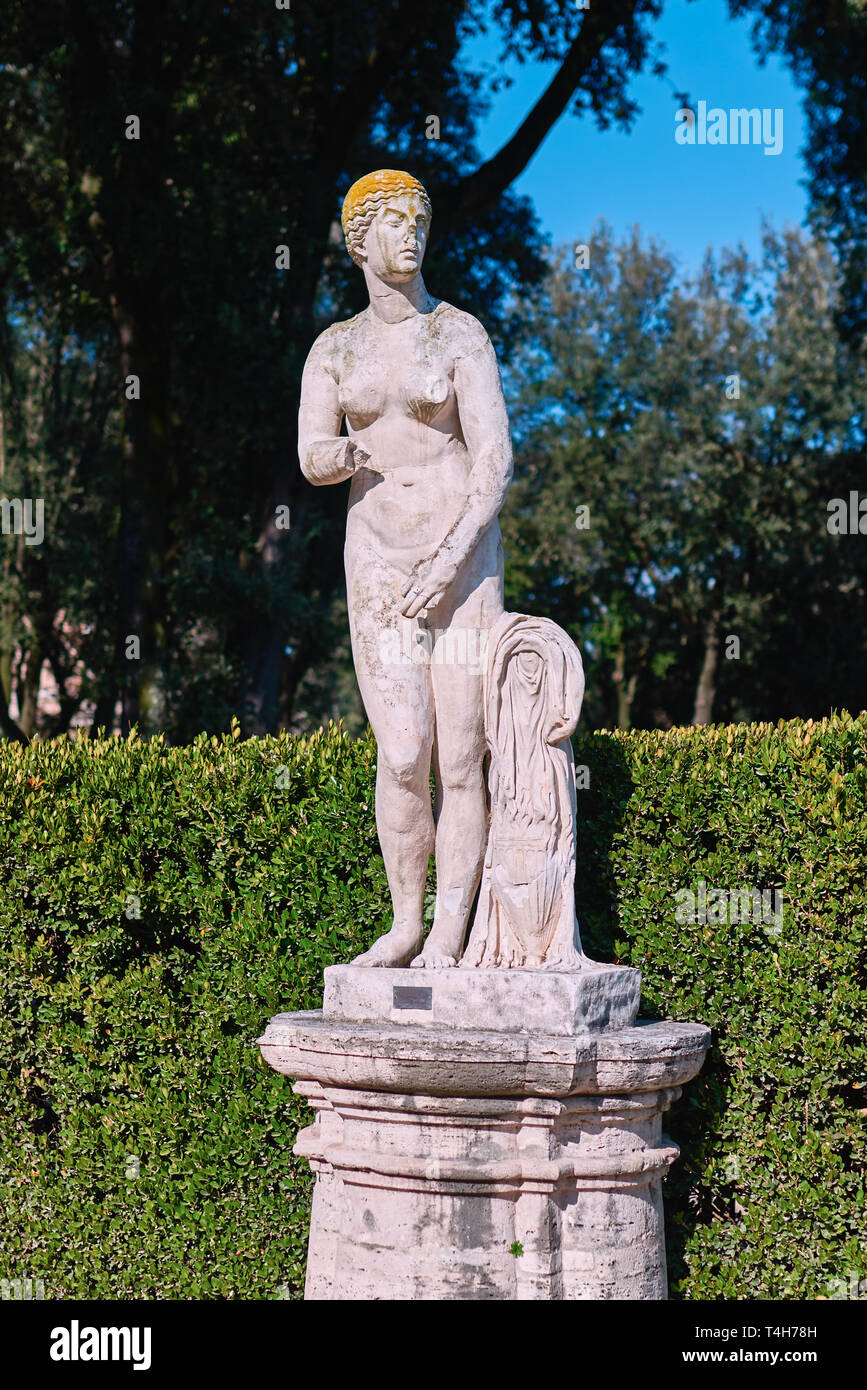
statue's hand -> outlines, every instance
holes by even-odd
[[[363,445],[356,441],[352,441],[352,445],[351,452],[356,471],[361,468],[366,468],[373,472],[381,472],[372,461],[372,456],[369,452]]]
[[[410,576],[402,588],[402,593],[405,599],[402,609],[403,616],[412,618],[424,609],[435,606],[441,599],[456,577],[458,569],[457,563],[450,555],[438,553],[414,566]]]

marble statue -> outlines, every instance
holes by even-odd
[[[485,724],[491,759],[489,778],[491,823],[477,912],[462,967],[492,966],[560,970],[578,969],[595,964],[582,954],[574,897],[576,826],[576,790],[570,737],[577,724],[585,687],[580,653],[562,629],[549,620],[505,612],[491,633],[485,677]]]
[[[394,924],[357,965],[441,967],[457,963],[485,852],[488,815],[482,765],[486,748],[480,663],[437,660],[437,646],[447,646],[453,631],[488,631],[503,613],[503,555],[498,516],[512,473],[512,451],[496,355],[487,334],[476,318],[428,294],[421,272],[432,212],[423,186],[407,173],[383,169],[356,181],[345,197],[342,218],[348,251],[366,276],[370,307],[346,322],[332,325],[316,340],[303,370],[299,455],[305,476],[318,486],[351,479],[345,552],[348,605],[354,663],[364,705],[377,741],[376,821],[394,908]],[[387,637],[407,625],[429,660],[394,662]],[[430,852],[435,851],[437,894],[433,925],[422,950],[424,892]],[[431,804],[429,776],[433,758],[437,788],[437,816]]]
[[[322,1009],[276,1014],[258,1041],[263,1057],[317,1112],[293,1147],[315,1170],[305,1294],[309,1300],[660,1300],[667,1294],[662,1181],[679,1150],[662,1131],[662,1116],[703,1063],[710,1031],[692,1023],[639,1021],[641,975],[633,966],[592,963],[582,950],[575,910],[576,789],[571,743],[585,688],[580,654],[566,633],[549,620],[504,611],[500,513],[513,463],[497,360],[486,332],[472,316],[429,296],[420,273],[432,213],[425,189],[407,173],[382,169],[353,184],[342,208],[347,247],[366,277],[370,306],[317,338],[304,369],[300,418],[300,466],[316,485],[350,481],[345,560],[353,655],[362,697],[378,743],[376,819],[394,907],[393,927],[353,963],[325,968]],[[422,911],[429,854],[436,856],[437,892],[433,926],[425,942]],[[463,950],[475,895],[478,908]]]
[[[431,222],[431,205],[424,187],[408,173],[382,169],[353,183],[343,203],[342,220],[348,251],[365,276],[371,303],[363,312],[322,332],[309,354],[303,374],[298,449],[304,475],[317,486],[351,480],[345,551],[348,606],[354,663],[364,705],[377,741],[376,821],[394,908],[393,927],[353,963],[360,966],[445,968],[459,963],[472,904],[482,879],[477,929],[463,965],[581,967],[583,958],[571,898],[574,875],[574,778],[568,738],[578,718],[583,690],[580,654],[554,623],[503,614],[503,547],[497,518],[511,477],[512,452],[499,369],[491,341],[477,318],[429,295],[420,273]],[[433,925],[424,942],[423,907],[429,855],[435,853],[437,888]],[[486,745],[491,750],[490,818],[483,774]],[[496,677],[486,696],[485,669],[493,658]],[[432,807],[428,782],[433,763],[437,803]]]

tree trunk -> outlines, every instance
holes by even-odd
[[[34,634],[33,641],[27,654],[26,665],[19,677],[18,687],[19,703],[19,725],[26,738],[31,739],[36,728],[39,689],[44,658],[44,648],[38,636]]]
[[[13,645],[10,637],[15,617],[13,605],[9,602],[5,602],[0,609],[0,695],[7,712],[7,719],[12,722],[8,714],[8,706],[12,693],[12,667]],[[0,495],[5,495],[5,422],[2,403],[0,399]],[[4,590],[8,592],[11,563],[8,549],[3,560]]]
[[[704,623],[704,655],[696,689],[694,710],[691,722],[694,726],[709,724],[711,720],[716,688],[716,672],[718,660],[719,638],[718,628],[719,614],[713,614]]]
[[[169,224],[165,174],[171,151],[172,106],[178,77],[161,67],[169,10],[168,0],[135,5],[126,76],[146,137],[139,154],[133,142],[111,166],[94,169],[107,183],[89,218],[89,228],[100,249],[105,299],[115,328],[123,408],[120,522],[118,536],[115,677],[122,702],[122,735],[137,723],[145,736],[157,732],[163,723],[166,595],[163,584],[173,477],[170,399],[171,337],[164,268],[151,246]],[[74,46],[70,109],[75,136],[87,147],[83,132],[90,115],[90,90],[94,84],[105,86],[109,77],[108,46],[102,43],[99,28],[73,8]],[[128,400],[125,389],[128,376],[139,377],[140,399]],[[127,638],[139,638],[140,659],[128,658]]]
[[[291,533],[282,530],[276,525],[277,508],[281,503],[276,489],[257,544],[258,566],[261,588],[261,607],[258,614],[252,615],[246,653],[246,678],[242,709],[242,726],[246,737],[262,737],[276,730],[279,701],[280,677],[286,640],[285,621],[280,613],[273,611],[268,603],[268,592],[281,560],[283,545]],[[289,505],[285,492],[281,504]]]
[[[127,401],[124,395],[121,453],[121,498],[117,545],[117,621],[115,662],[121,694],[121,737],[127,737],[132,726],[139,723],[139,686],[137,665],[126,657],[127,637],[140,633],[143,622],[142,601],[143,575],[141,523],[135,489],[136,460],[133,411],[137,403]],[[113,257],[107,272],[111,287],[110,298],[117,333],[121,389],[132,372],[133,325],[129,316],[118,303],[114,290]]]
[[[144,736],[158,732],[164,720],[164,640],[165,596],[162,583],[163,560],[167,546],[167,519],[172,503],[170,456],[171,447],[168,396],[168,370],[169,348],[156,289],[143,297],[151,303],[150,313],[130,311],[128,301],[142,297],[139,285],[113,300],[119,351],[121,386],[131,374],[140,379],[141,400],[124,400],[121,515],[118,538],[117,668],[122,696],[122,737],[136,723]],[[128,638],[138,637],[141,652],[137,660],[127,655]]]
[[[634,700],[637,687],[637,673],[633,673],[627,680],[625,674],[625,648],[621,645],[617,650],[615,658],[615,669],[613,678],[616,686],[617,704],[617,728],[626,729],[631,728],[631,707]]]
[[[106,682],[98,698],[91,727],[91,736],[95,736],[97,731],[101,727],[105,729],[107,736],[112,735],[118,692],[111,672],[107,672],[105,678]]]

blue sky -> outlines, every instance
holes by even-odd
[[[806,211],[803,98],[782,61],[773,58],[761,68],[751,46],[749,21],[731,20],[724,0],[669,0],[653,34],[665,44],[668,78],[638,77],[629,90],[642,109],[630,132],[599,131],[589,119],[563,115],[514,187],[531,198],[554,244],[585,240],[597,218],[604,217],[620,235],[635,223],[675,251],[685,272],[695,270],[709,244],[719,248],[743,242],[754,255],[758,249],[763,216],[777,226],[802,223]],[[702,99],[710,106],[783,109],[783,149],[778,155],[765,155],[760,145],[679,145],[675,140],[676,91],[687,91],[692,106]],[[491,156],[512,133],[553,74],[554,67],[541,64],[514,65],[508,69],[516,84],[495,97],[490,115],[481,122],[479,144],[483,157]],[[493,33],[467,47],[469,66],[497,64],[500,38]]]

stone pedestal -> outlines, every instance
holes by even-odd
[[[662,1114],[701,1067],[710,1038],[706,1027],[690,1023],[637,1023],[639,973],[619,966],[559,975],[542,971],[420,971],[335,967],[326,972],[325,1010],[275,1016],[259,1043],[269,1065],[289,1076],[316,1111],[315,1123],[300,1133],[294,1152],[308,1158],[316,1174],[305,1297],[309,1299],[664,1299],[667,1294],[660,1181],[679,1151],[662,1133]],[[485,1025],[457,1026],[457,1016]]]
[[[323,1016],[334,1021],[413,1024],[430,1029],[449,1030],[472,1024],[473,1030],[503,1033],[541,1032],[547,1035],[571,1037],[620,1029],[635,1023],[640,1003],[641,972],[626,966],[597,965],[582,971],[561,972],[536,969],[453,969],[431,972],[408,969],[361,969],[346,964],[325,969]]]

